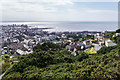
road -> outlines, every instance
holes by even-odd
[[[2,77],[5,73],[2,74],[2,65],[3,61],[0,61],[0,80],[2,79]]]
[[[2,79],[2,76],[6,73],[2,73],[4,74],[0,75],[0,80]]]

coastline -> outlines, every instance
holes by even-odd
[[[92,22],[88,21],[90,22],[86,21],[87,22],[81,21],[82,22],[78,21],[60,21],[62,22],[58,21],[44,21],[38,22],[40,21],[34,22],[36,21],[32,22],[26,22],[22,21],[24,22],[20,21],[21,22],[18,21],[14,22],[4,22],[0,23],[0,25],[14,25],[12,24],[20,25],[22,24],[27,25],[32,27],[30,28],[52,28],[54,29],[46,30],[44,31],[55,32],[69,32],[67,31],[72,32],[87,31],[102,31],[100,32],[107,31],[116,31],[114,30],[118,29],[118,23],[116,22],[106,22],[108,21],[104,22],[96,22],[98,21],[94,22]]]

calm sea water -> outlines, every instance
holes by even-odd
[[[2,25],[13,24],[26,24],[32,27],[45,28],[54,28],[52,29],[46,30],[51,32],[52,31],[60,32],[61,30],[62,32],[65,31],[107,31],[105,30],[109,31],[113,31],[117,29],[118,29],[118,23],[116,22],[53,22],[44,21],[40,22],[5,22],[1,23]]]

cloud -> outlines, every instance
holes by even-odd
[[[10,0],[12,1],[8,0],[4,0],[3,2],[2,0],[2,4],[4,8],[4,9],[8,10],[9,9],[14,10],[18,12],[31,12],[29,11],[36,12],[53,12],[57,11],[57,8],[55,8],[56,6],[69,5],[73,5],[73,2],[70,0],[38,0],[40,1],[36,0],[28,0],[30,1],[26,0]]]
[[[119,2],[119,0],[73,0],[73,2]]]
[[[73,4],[73,1],[71,0],[3,0],[2,3],[10,2],[13,3],[28,3],[39,4],[43,3],[41,4],[49,4],[47,3],[54,5],[62,5]]]
[[[88,9],[87,12],[90,13],[100,13],[98,14],[103,13],[117,13],[117,11],[111,10],[98,10],[92,9]]]
[[[74,0],[28,0],[30,1],[26,0],[4,0],[2,3],[3,11],[2,9],[3,15],[2,14],[3,20],[18,21],[23,21],[21,20],[26,21],[69,21],[67,20],[76,21],[80,21],[101,20],[101,21],[104,20],[106,21],[112,19],[110,20],[114,20],[113,21],[117,19],[116,17],[117,13],[117,11],[111,10],[94,9],[94,7],[90,8],[86,4],[84,5],[84,2],[83,5],[85,6],[80,6],[79,7],[79,3],[74,3]],[[74,6],[78,5],[77,6],[77,7]],[[81,1],[83,0],[79,0]]]
[[[64,5],[69,4],[73,4],[72,0],[28,0],[30,1],[26,0],[20,0],[20,2],[31,2],[44,3],[48,3],[58,5]]]

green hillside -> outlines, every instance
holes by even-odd
[[[105,47],[100,49],[96,55],[89,55],[83,52],[82,52],[77,56],[75,57],[70,54],[70,52],[59,47],[59,45],[57,45],[50,43],[44,43],[46,44],[36,46],[34,49],[34,52],[31,54],[26,55],[22,56],[19,57],[20,62],[12,64],[11,65],[6,71],[4,76],[3,76],[2,80],[87,80],[85,79],[90,80],[111,80],[111,79],[115,80],[119,80],[120,78],[120,52],[119,45],[112,47]]]

